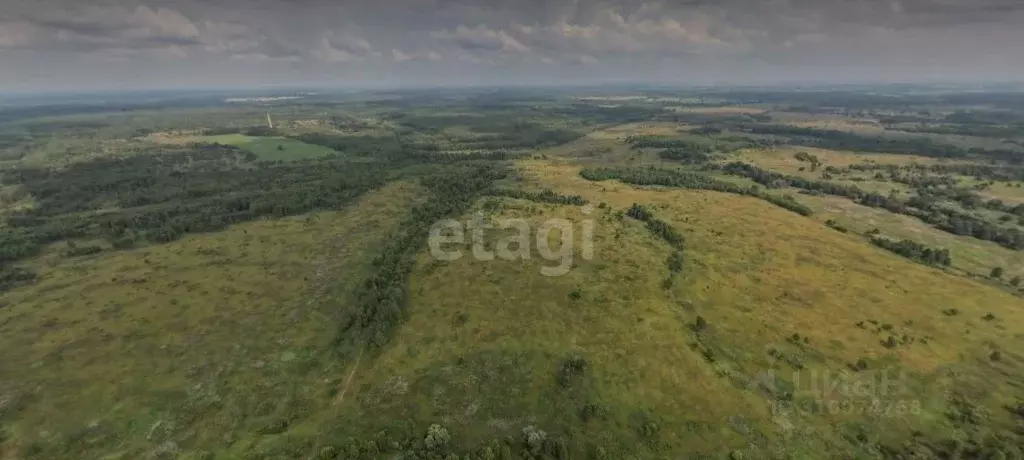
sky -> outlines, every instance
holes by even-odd
[[[1024,0],[339,0],[0,0],[0,91],[177,88],[242,88],[268,85],[360,87],[646,83],[681,85],[800,83],[1024,81]]]

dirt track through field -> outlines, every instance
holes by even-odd
[[[363,350],[360,350],[354,363],[353,367],[347,375],[345,380],[341,391],[338,396],[334,402],[335,405],[340,405],[344,400],[346,394],[350,386],[352,380],[355,374],[359,367],[361,358],[363,354]]]

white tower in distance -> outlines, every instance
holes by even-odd
[[[270,130],[274,128],[270,114],[267,111],[267,119]]]

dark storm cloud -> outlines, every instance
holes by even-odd
[[[0,59],[18,59],[19,68],[0,67],[0,83],[9,85],[29,67],[92,66],[92,73],[102,80],[105,71],[95,59],[111,57],[145,81],[147,65],[170,56],[178,58],[179,77],[199,84],[206,79],[280,80],[376,79],[376,75],[399,76],[408,80],[455,81],[472,74],[481,79],[501,79],[513,74],[518,81],[543,81],[547,78],[652,78],[673,79],[734,77],[739,74],[769,78],[816,75],[826,78],[856,75],[907,76],[958,66],[981,76],[1018,75],[1024,66],[1024,3],[1020,0],[409,0],[40,0],[34,1],[0,0],[11,4],[0,8]],[[244,62],[248,68],[235,74],[231,68]]]

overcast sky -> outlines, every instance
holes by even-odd
[[[240,87],[277,84],[362,85],[519,84],[633,82],[688,84],[805,81],[1024,80],[1024,0],[324,0],[0,0],[0,90],[189,87]]]

